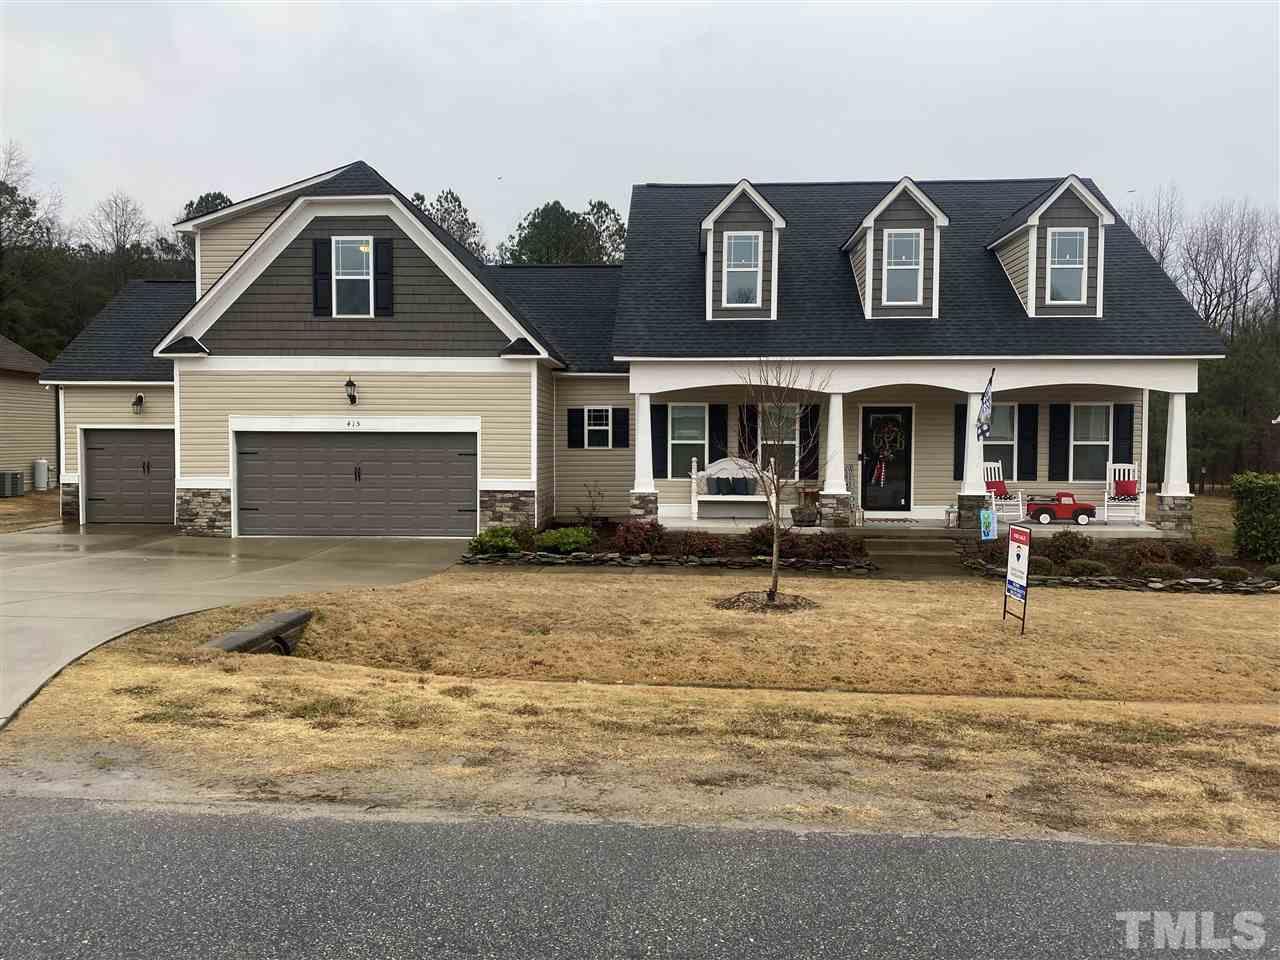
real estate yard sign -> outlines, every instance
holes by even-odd
[[[1031,538],[1031,528],[1010,524],[1008,539],[1008,556],[1002,620],[1011,614],[1021,621],[1020,634],[1025,632],[1027,608],[1028,572]],[[1021,603],[1021,613],[1011,613],[1009,606],[1010,598]]]

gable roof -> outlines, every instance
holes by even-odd
[[[535,321],[565,359],[567,369],[573,372],[626,372],[626,365],[612,360],[612,335],[622,268],[609,265],[566,265],[562,266],[497,266],[489,268],[497,280]]]
[[[763,197],[749,181],[744,178],[738,182],[711,212],[702,220],[701,229],[706,230],[712,229],[716,220],[727,210],[738,197],[745,193],[762,213],[771,220],[774,229],[782,229],[786,227],[786,222],[782,215]]]
[[[987,244],[995,227],[1015,212],[1054,191],[1064,177],[1030,180],[928,181],[918,184],[951,219],[942,237],[940,319],[865,319],[847,257],[840,249],[852,224],[860,223],[893,185],[883,182],[756,184],[758,190],[772,204],[787,211],[789,227],[778,252],[780,289],[777,320],[704,319],[704,268],[696,227],[724,195],[727,185],[639,185],[633,188],[613,347],[615,357],[755,358],[760,356],[835,357],[1220,355],[1223,347],[1121,219],[1107,231],[1106,306],[1104,318],[1029,318]],[[1101,194],[1090,181],[1082,181],[1096,197]]]
[[[936,226],[949,226],[949,217],[910,177],[903,177],[893,186],[884,195],[866,215],[842,246],[842,250],[851,247],[862,230],[870,228],[878,216],[905,191],[910,197],[934,219]]]
[[[169,382],[173,379],[172,360],[152,357],[152,345],[189,309],[195,298],[193,280],[175,281],[131,280],[41,374],[41,382],[104,381]]]
[[[42,373],[49,363],[25,348],[7,338],[0,336],[0,371],[36,374]]]
[[[284,200],[290,200],[301,190],[327,179],[348,168],[352,164],[345,164],[325,172],[237,201],[204,214],[200,214],[177,221],[173,225],[181,232],[191,232],[198,227],[240,215],[257,207]]]
[[[1022,227],[1031,225],[1038,220],[1039,214],[1069,187],[1075,188],[1085,203],[1096,211],[1105,210],[1108,218],[1103,221],[1110,225],[1115,222],[1115,212],[1101,194],[1090,184],[1071,174],[1053,183],[1044,191],[1020,207],[996,226],[987,245],[988,249],[995,246]]]

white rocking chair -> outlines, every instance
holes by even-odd
[[[1128,515],[1136,526],[1140,523],[1142,493],[1138,486],[1138,476],[1135,464],[1108,462],[1106,470],[1106,488],[1104,496],[1104,523],[1108,523],[1113,514],[1118,518]]]
[[[987,489],[987,495],[997,516],[1020,521],[1025,515],[1025,505],[1022,491],[1009,491],[1004,481],[1002,461],[982,463],[984,483]],[[999,492],[1000,487],[1004,489],[1004,493]]]

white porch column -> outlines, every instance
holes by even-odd
[[[843,412],[844,393],[831,393],[828,397],[828,406],[826,423],[825,466],[823,487],[820,493],[831,495],[847,495],[848,491],[845,478],[845,468]]]
[[[1187,432],[1186,411],[1186,393],[1170,393],[1169,397],[1165,455],[1165,465],[1163,481],[1160,493],[1164,496],[1191,496],[1188,480],[1186,436]]]
[[[651,433],[651,417],[650,394],[637,392],[634,396],[635,416],[635,436],[634,481],[632,493],[642,493],[651,494],[656,492],[653,473],[653,455]]]
[[[982,446],[977,437],[976,431],[982,398],[982,393],[969,393],[967,400],[967,408],[963,481],[960,491],[960,495],[985,495],[986,489],[982,474]]]

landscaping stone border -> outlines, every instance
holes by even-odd
[[[625,555],[616,552],[598,553],[576,553],[565,555],[542,552],[522,552],[506,554],[464,554],[460,561],[465,564],[508,565],[563,565],[641,567],[700,567],[742,569],[769,567],[772,559],[764,556],[748,557],[682,557],[658,554]],[[779,560],[779,566],[787,569],[865,575],[876,571],[880,568],[868,557],[837,561],[800,558],[784,559]]]
[[[1149,592],[1214,594],[1226,593],[1244,595],[1280,594],[1280,581],[1263,578],[1252,578],[1233,583],[1214,578],[1149,579],[1139,577],[1105,576],[1085,577],[1028,575],[1028,586],[1073,587],[1088,589],[1106,589]],[[964,559],[964,565],[979,572],[986,577],[1005,579],[1006,569],[975,558]]]

